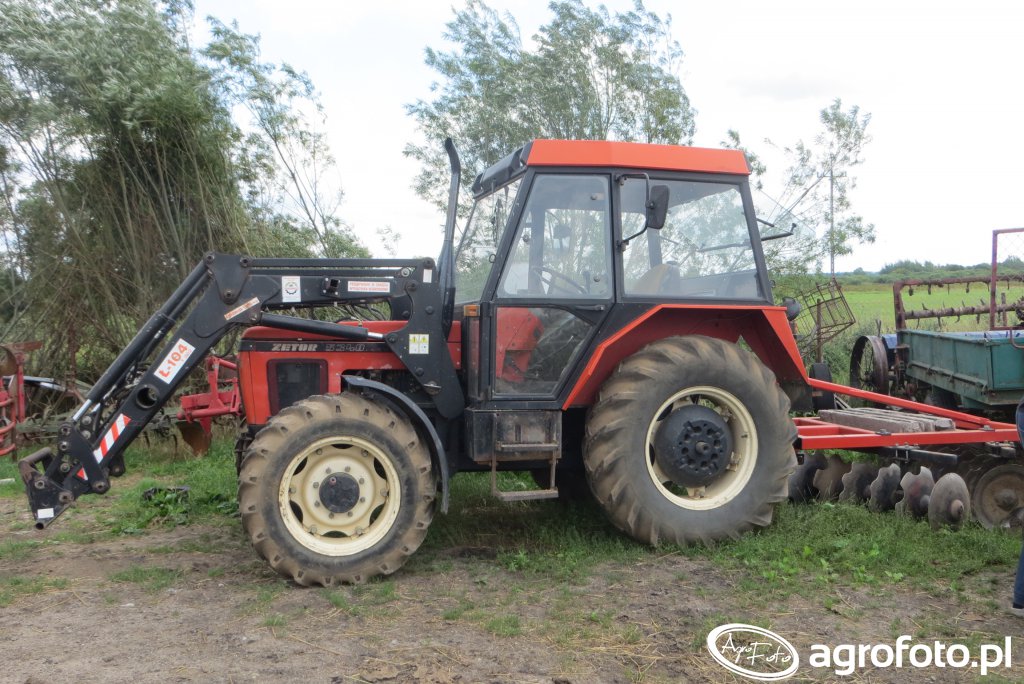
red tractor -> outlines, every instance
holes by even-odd
[[[81,494],[107,492],[110,477],[124,473],[123,451],[227,330],[247,325],[239,350],[238,375],[247,431],[237,446],[241,520],[258,553],[282,574],[303,585],[358,581],[397,570],[422,542],[436,510],[447,510],[449,479],[459,471],[490,471],[495,493],[503,499],[548,498],[586,483],[617,527],[647,544],[709,542],[769,524],[797,462],[794,450],[847,447],[903,458],[928,456],[922,445],[1015,440],[1013,426],[905,401],[950,423],[944,432],[866,429],[813,418],[792,419],[790,411],[811,411],[813,394],[836,392],[900,402],[807,377],[791,327],[792,310],[774,305],[742,152],[627,143],[536,140],[476,176],[474,209],[457,244],[454,236],[460,164],[450,141],[446,142],[453,171],[444,244],[439,259],[282,259],[209,254],[101,378],[60,434],[58,445],[22,460],[22,473],[38,527],[46,526]],[[495,475],[500,470],[530,471],[540,484],[534,491],[499,492]],[[302,314],[313,307],[339,307],[347,318],[333,323]]]

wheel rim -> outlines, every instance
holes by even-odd
[[[391,530],[398,515],[401,498],[401,487],[397,472],[390,458],[375,444],[359,438],[346,436],[326,438],[313,444],[297,455],[288,463],[281,481],[278,500],[280,512],[287,529],[296,540],[310,550],[328,556],[352,555],[375,545]]]
[[[974,511],[980,523],[987,528],[993,528],[1003,523],[1015,509],[1024,506],[1024,466],[1017,464],[1004,464],[991,468],[981,475],[971,493],[974,503]]]
[[[646,433],[645,454],[647,469],[652,481],[663,496],[677,506],[692,510],[708,510],[720,507],[735,498],[744,488],[750,479],[756,464],[758,446],[755,426],[751,414],[740,400],[730,393],[719,388],[707,386],[696,386],[676,393],[660,406],[650,424]],[[676,409],[693,404],[704,406],[714,410],[723,418],[731,433],[733,448],[731,460],[724,473],[705,486],[687,488],[677,485],[668,477],[655,458],[654,437],[661,423]]]

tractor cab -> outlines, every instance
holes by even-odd
[[[746,162],[741,152],[624,143],[538,140],[522,148],[480,174],[472,185],[476,203],[455,252],[456,315],[464,313],[480,344],[466,344],[463,368],[474,369],[469,395],[484,402],[549,398],[552,408],[560,408],[588,348],[603,329],[616,328],[622,306],[632,313],[662,303],[730,303],[769,304],[771,295],[749,192]],[[659,196],[666,206],[656,228],[651,225],[651,209]]]

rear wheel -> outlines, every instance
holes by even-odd
[[[364,581],[373,576],[394,573],[421,544],[433,516],[436,486],[429,453],[407,418],[384,404],[346,392],[340,395],[311,397],[281,411],[257,435],[247,451],[240,473],[239,504],[243,525],[258,553],[283,575],[303,585]]]
[[[787,479],[796,464],[793,448],[796,430],[788,414],[789,400],[776,383],[773,374],[754,355],[734,345],[711,337],[671,337],[649,345],[624,361],[604,384],[588,418],[584,457],[591,488],[614,524],[635,538],[654,545],[665,541],[683,544],[735,537],[748,529],[770,524],[774,504],[787,498]]]

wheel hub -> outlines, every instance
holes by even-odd
[[[331,512],[336,514],[345,513],[353,509],[359,501],[360,495],[360,488],[358,482],[350,475],[343,473],[338,473],[325,478],[318,489],[320,502]]]
[[[653,443],[656,463],[676,485],[683,487],[699,487],[708,485],[721,475],[731,463],[733,452],[733,441],[729,427],[719,413],[705,406],[693,404],[678,408],[662,421],[654,437]]]

